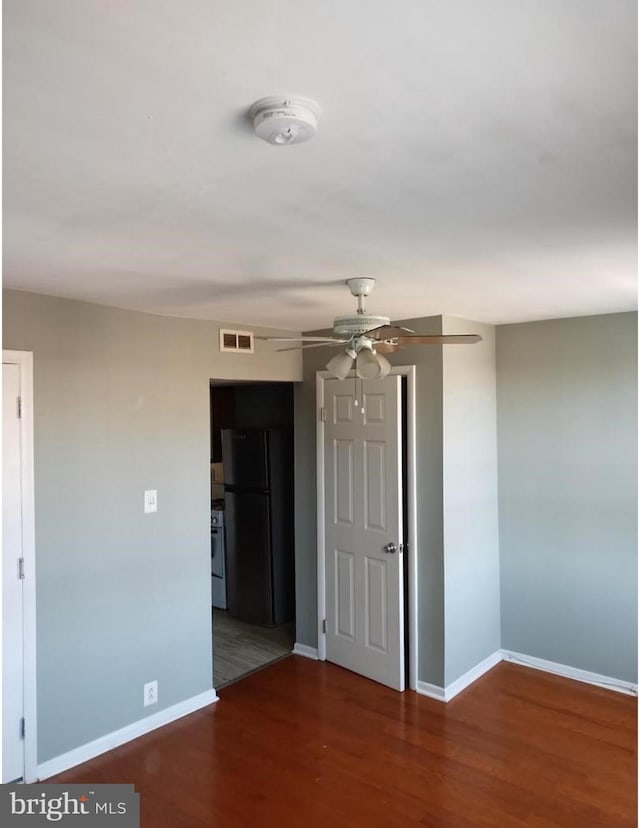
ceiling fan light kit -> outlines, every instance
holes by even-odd
[[[284,146],[306,142],[315,136],[317,129],[317,120],[319,113],[319,105],[310,99],[297,96],[270,96],[258,100],[250,107],[249,116],[252,120],[256,135],[272,145]]]
[[[372,292],[376,280],[372,278],[362,277],[347,279],[346,284],[357,301],[356,314],[335,317],[333,329],[335,337],[297,337],[290,340],[273,337],[256,337],[273,341],[299,341],[312,340],[312,342],[283,350],[295,350],[307,348],[346,345],[345,349],[327,362],[326,369],[339,380],[347,379],[355,359],[355,375],[362,380],[383,379],[391,370],[391,364],[377,349],[386,353],[395,351],[407,345],[475,344],[483,338],[477,334],[459,334],[425,335],[417,334],[405,327],[391,324],[389,317],[366,314],[365,299]]]
[[[386,377],[390,373],[392,366],[390,362],[381,354],[376,351],[376,355],[378,363],[380,367],[380,371],[377,378],[382,379]]]
[[[378,360],[377,354],[370,348],[365,347],[358,352],[356,360],[356,374],[360,379],[369,380],[375,379],[379,377],[382,371],[382,367]]]
[[[357,355],[355,351],[349,349],[333,357],[326,366],[327,370],[336,378],[342,380],[347,377],[352,367],[353,362]]]

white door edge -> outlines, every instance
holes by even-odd
[[[407,501],[408,585],[405,599],[408,603],[408,625],[409,671],[409,689],[417,690],[418,639],[417,566],[417,495],[416,470],[416,366],[394,366],[389,374],[407,377],[406,417],[407,421],[407,468],[405,497]],[[316,444],[317,493],[317,579],[318,589],[317,602],[318,608],[317,631],[319,660],[326,660],[326,635],[323,630],[323,622],[326,617],[325,535],[324,423],[320,414],[325,406],[325,381],[334,377],[327,371],[317,371],[316,376]]]
[[[24,781],[28,783],[37,780],[37,705],[36,682],[36,600],[35,577],[35,530],[33,416],[33,352],[3,350],[3,363],[16,364],[20,367],[21,418],[22,440],[21,453],[22,475],[22,534],[25,577],[23,587],[23,630],[24,676],[25,758]]]

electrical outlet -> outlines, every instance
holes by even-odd
[[[144,513],[148,513],[157,512],[158,508],[157,503],[157,490],[145,490],[144,495]]]
[[[158,684],[157,680],[144,684],[144,706],[148,706],[157,703],[158,699]]]

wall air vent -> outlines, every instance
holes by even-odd
[[[240,331],[224,329],[219,329],[219,346],[221,352],[250,353],[254,353],[254,336],[253,332],[247,331]]]

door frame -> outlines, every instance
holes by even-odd
[[[34,432],[33,427],[34,415],[33,392],[33,353],[25,351],[3,350],[3,363],[17,364],[20,370],[21,424],[22,523],[22,551],[24,559],[23,604],[24,711],[25,725],[24,752],[24,783],[34,782],[37,777],[37,700],[36,669],[36,589],[34,467]]]
[[[416,473],[416,369],[414,365],[392,367],[390,374],[405,377],[407,384],[406,406],[407,440],[406,451],[407,462],[406,477],[406,490],[403,494],[407,504],[407,537],[408,550],[405,554],[407,564],[408,586],[404,601],[408,603],[408,623],[405,633],[408,637],[409,673],[409,689],[417,690],[418,641],[417,594],[417,496]],[[317,600],[318,616],[317,620],[318,660],[326,661],[326,634],[323,630],[323,622],[326,617],[325,530],[325,483],[324,464],[325,430],[321,412],[325,405],[325,381],[335,377],[327,371],[316,371],[316,455],[317,507]],[[345,381],[355,376],[353,370]]]

